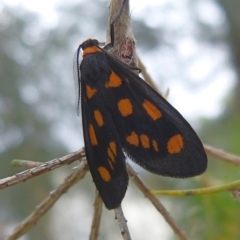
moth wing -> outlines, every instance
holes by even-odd
[[[113,73],[122,80],[121,84],[117,87],[113,87],[110,91],[106,91],[105,98],[105,102],[111,98],[111,102],[108,106],[111,112],[112,117],[118,131],[124,151],[137,163],[146,169],[157,174],[174,177],[189,177],[197,175],[205,171],[207,164],[207,158],[202,144],[197,135],[190,125],[174,107],[169,103],[158,93],[147,84],[139,77],[131,71],[123,64],[109,56],[108,62]]]
[[[95,184],[107,208],[112,209],[120,205],[126,191],[128,183],[128,177],[125,164],[125,157],[122,151],[121,143],[116,126],[113,121],[111,114],[107,108],[101,91],[99,87],[99,82],[94,79],[89,75],[86,77],[85,71],[88,71],[87,61],[93,61],[90,59],[81,63],[84,65],[81,68],[81,98],[82,118],[86,155],[89,166],[89,168]],[[108,74],[102,74],[100,80],[104,81],[104,78],[108,78]]]

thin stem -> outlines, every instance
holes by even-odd
[[[149,199],[155,207],[162,215],[166,221],[170,226],[178,237],[182,240],[188,240],[187,236],[185,234],[180,228],[174,220],[170,215],[161,202],[151,193],[149,189],[140,178],[134,170],[128,163],[127,165],[127,169],[129,174],[133,181],[140,190],[141,190],[145,197]]]
[[[211,155],[215,157],[225,161],[236,165],[240,165],[240,156],[235,155],[227,152],[221,149],[216,148],[206,144],[204,144],[204,148],[207,154]]]
[[[131,237],[128,229],[127,222],[124,216],[121,206],[117,207],[119,208],[114,209],[116,216],[117,221],[118,219],[119,226],[123,239],[124,240],[131,240]]]
[[[143,72],[141,72],[146,82],[155,90],[161,94],[161,93],[155,84],[151,77],[147,71],[145,66],[141,60],[139,56],[138,59],[138,66],[141,70]]]
[[[36,224],[40,219],[53,205],[57,200],[75,184],[81,179],[83,178],[88,170],[88,166],[86,161],[82,161],[73,171],[63,182],[56,190],[52,191],[48,197],[38,206],[36,208],[24,221],[15,228],[13,232],[7,239],[8,240],[15,240],[22,236],[26,233],[33,227],[36,225]]]
[[[240,188],[240,180],[236,181],[234,181],[230,183],[218,186],[209,187],[205,188],[192,189],[184,190],[151,190],[150,192],[154,194],[162,195],[175,196],[179,197],[186,196],[204,195],[209,194],[217,193],[227,191],[232,191],[233,189]]]
[[[102,208],[103,202],[101,197],[100,196],[98,191],[96,189],[96,195],[94,205],[94,213],[91,227],[91,231],[90,235],[89,240],[96,240],[98,238],[100,225],[102,213]]]
[[[84,156],[85,158],[85,152],[83,148],[78,151],[71,153],[60,158],[57,158],[42,164],[41,165],[24,171],[3,179],[0,179],[0,190],[17,184],[21,182],[24,182],[32,178],[36,177],[45,173],[51,171],[64,165],[73,163],[74,161],[81,160]]]

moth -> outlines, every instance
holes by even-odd
[[[109,209],[114,209],[120,205],[125,194],[128,184],[128,176],[125,162],[127,156],[135,162],[150,172],[164,176],[183,178],[195,176],[204,172],[207,166],[207,158],[202,144],[196,133],[189,124],[176,109],[125,64],[113,56],[107,53],[107,49],[114,44],[114,36],[111,35],[111,43],[103,48],[99,46],[99,42],[94,39],[89,39],[80,44],[75,54],[74,61],[74,73],[77,84],[78,102],[78,107],[81,111],[85,148],[87,160],[92,177],[98,191],[105,205]],[[111,34],[113,34],[114,25],[121,13],[121,10],[111,25]],[[82,50],[82,62],[80,54]]]

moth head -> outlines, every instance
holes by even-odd
[[[84,50],[89,47],[98,46],[99,44],[98,40],[94,39],[87,39],[87,40],[83,42],[80,46],[81,49]]]

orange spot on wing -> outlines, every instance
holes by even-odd
[[[149,139],[150,138],[146,135],[142,134],[140,136],[141,143],[143,148],[150,148]]]
[[[92,54],[97,52],[101,52],[101,51],[98,47],[94,46],[90,46],[92,47],[87,47],[87,48],[83,50],[82,57],[84,57],[88,54]]]
[[[94,117],[99,127],[102,127],[104,123],[102,115],[100,111],[98,110],[94,110]]]
[[[99,168],[98,166],[98,171],[101,177],[105,182],[109,182],[111,179],[110,173],[109,172],[105,167],[101,166]]]
[[[95,132],[94,128],[92,124],[89,124],[89,135],[92,146],[97,146],[98,144],[97,138]]]
[[[86,94],[88,99],[90,99],[94,96],[97,91],[97,89],[92,88],[88,85],[86,85]]]
[[[110,142],[109,146],[115,156],[117,153],[116,144],[113,140],[112,142]]]
[[[122,116],[126,117],[127,116],[131,115],[133,111],[133,109],[131,108],[133,108],[131,103],[129,99],[126,98],[124,99],[119,100],[118,105],[118,109]]]
[[[112,161],[108,159],[108,163],[109,163],[111,169],[114,170],[114,167],[112,162],[110,162]]]
[[[116,153],[116,143],[113,141],[109,143],[109,146],[107,152],[108,156],[112,162],[114,162],[117,160],[115,159]]]
[[[121,79],[116,73],[112,71],[110,75],[109,80],[105,85],[106,88],[113,87],[111,88],[115,87],[119,87],[122,83],[122,80]]]
[[[143,105],[144,108],[149,116],[155,121],[161,117],[162,115],[161,111],[157,108],[154,104],[147,100],[144,100]]]
[[[139,146],[139,139],[138,135],[134,132],[132,132],[131,135],[130,135],[126,137],[126,141],[132,145]]]
[[[170,154],[174,154],[179,153],[182,149],[184,144],[182,136],[179,134],[176,135],[170,138],[167,144],[167,147],[168,151]]]
[[[158,152],[159,150],[157,141],[153,140],[152,141],[152,145],[155,151]]]

